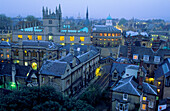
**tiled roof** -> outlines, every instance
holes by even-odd
[[[93,32],[114,32],[121,33],[121,31],[117,29],[113,26],[99,25],[95,25],[93,29]]]

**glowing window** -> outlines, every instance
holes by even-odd
[[[100,40],[102,40],[101,38]]]
[[[118,36],[120,36],[120,33],[118,33]]]
[[[17,60],[14,60],[13,63],[19,63],[21,61]]]
[[[4,38],[0,39],[3,41],[4,41]]]
[[[32,40],[32,35],[28,35],[28,39],[31,40]]]
[[[65,45],[65,43],[60,43],[60,45]]]
[[[26,56],[28,56],[28,54],[26,50],[24,52],[25,57]]]
[[[42,36],[40,35],[37,36],[38,40],[42,40]]]
[[[9,58],[9,54],[7,54],[7,58]]]
[[[0,62],[5,62],[3,60]]]
[[[28,66],[28,62],[25,62],[25,66]]]
[[[158,82],[158,86],[162,85],[161,84],[161,82]]]
[[[80,37],[80,41],[84,41],[84,37]]]
[[[80,44],[83,45],[85,44]]]
[[[33,62],[32,64],[32,68],[33,70],[37,70],[37,63]]]
[[[107,36],[107,33],[104,33],[104,36]]]
[[[142,109],[145,110],[146,110],[146,104],[142,104]]]
[[[138,55],[134,54],[133,57],[134,60],[138,60]]]
[[[101,34],[100,32],[100,36],[103,36],[102,32]]]
[[[108,36],[111,36],[111,33],[108,33]]]
[[[157,92],[160,93],[160,89],[157,89]]]
[[[118,36],[117,32],[116,35],[117,36]]]
[[[30,75],[29,74],[28,72],[26,76]]]
[[[103,40],[106,41],[106,39]]]
[[[22,38],[22,35],[18,35],[18,38]]]
[[[118,40],[117,38],[116,41]]]
[[[113,32],[112,34],[113,38],[115,35]]]
[[[74,41],[74,36],[70,36],[70,41]]]
[[[53,40],[53,36],[49,36],[49,40]]]
[[[3,57],[3,54],[1,54],[1,57]]]
[[[114,39],[111,40],[114,41]]]
[[[143,97],[143,101],[146,101],[147,98],[145,97]]]
[[[60,41],[64,41],[64,36],[60,36]]]
[[[107,40],[110,41],[110,39]]]

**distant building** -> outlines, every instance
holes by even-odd
[[[116,47],[120,45],[121,43],[122,45],[122,40],[121,31],[115,28],[112,24],[112,19],[110,15],[109,15],[106,21],[106,24],[104,25],[94,25],[92,31],[92,41],[93,45],[103,47]]]
[[[14,30],[12,36],[13,42],[17,42],[20,40],[18,39],[25,40],[42,41],[52,41],[56,43],[60,43],[61,45],[72,44],[72,45],[77,44],[83,44],[81,45],[87,44],[91,44],[90,34],[89,29],[88,27],[82,27],[78,29],[69,29],[68,24],[62,24],[62,16],[61,7],[60,4],[58,9],[56,6],[56,10],[55,12],[51,12],[51,10],[47,8],[45,10],[44,6],[42,11],[43,13],[43,26],[38,26],[35,22],[34,25],[31,27],[27,27],[26,29],[26,26],[17,30]],[[86,15],[87,17],[85,18],[88,19],[88,11]],[[87,21],[89,20],[85,20]],[[87,24],[88,26],[88,23]]]

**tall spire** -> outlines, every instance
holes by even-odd
[[[61,13],[61,7],[59,3],[59,13]]]
[[[49,15],[51,15],[51,9],[49,9]]]
[[[42,14],[43,12],[43,18],[45,14],[45,10],[43,5]]]
[[[56,15],[58,15],[58,10],[56,5]]]
[[[48,15],[48,7],[46,7],[46,15]]]
[[[87,6],[86,18],[87,20],[88,18],[88,8]]]

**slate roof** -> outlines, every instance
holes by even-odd
[[[112,59],[113,61],[117,61],[115,60],[117,59],[110,56],[108,56],[100,60]]]
[[[134,76],[132,76],[119,80],[115,87],[112,88],[113,91],[118,92],[129,94],[140,96],[142,93],[141,89],[138,88],[139,85],[137,80],[136,80]],[[157,95],[156,88],[157,90],[156,86],[151,85],[147,83],[143,82],[142,88],[143,86],[143,92],[148,94]]]
[[[141,35],[146,37],[150,36],[145,32],[139,32],[141,33],[132,31],[127,31],[126,33],[126,37],[130,36],[128,35],[132,36],[136,36]]]
[[[94,27],[92,31],[93,32],[112,32],[121,33],[121,31],[117,29],[113,26],[101,25],[94,25]]]
[[[138,60],[133,60],[136,62],[140,62],[140,59],[143,59],[144,54],[145,55],[149,55],[149,59],[148,63],[147,61],[144,61],[144,63],[159,64],[163,62],[164,55],[170,55],[170,51],[168,50],[162,49],[158,49],[155,53],[152,49],[152,48],[141,47],[133,46],[131,48],[131,53],[133,57],[133,54],[137,54],[138,56]],[[119,54],[121,53],[123,57],[127,57],[127,53],[128,47],[126,46],[120,46]],[[154,61],[154,56],[160,56],[160,61],[159,63],[155,62]]]
[[[5,41],[1,41],[0,44],[0,46],[11,46],[11,43]]]
[[[156,71],[155,69],[155,80],[160,77],[164,75],[166,76],[164,77],[169,77],[170,75],[170,58],[166,58],[163,62],[164,63],[160,64],[158,68],[157,69]],[[166,72],[166,74],[164,70],[168,70]],[[164,65],[166,66],[163,66]],[[164,69],[165,68],[167,69]]]
[[[58,76],[59,77],[64,74],[67,66],[67,62],[63,62],[58,60],[53,61],[55,60],[49,60],[45,61],[41,68],[39,72],[39,74],[51,75],[52,76]]]

